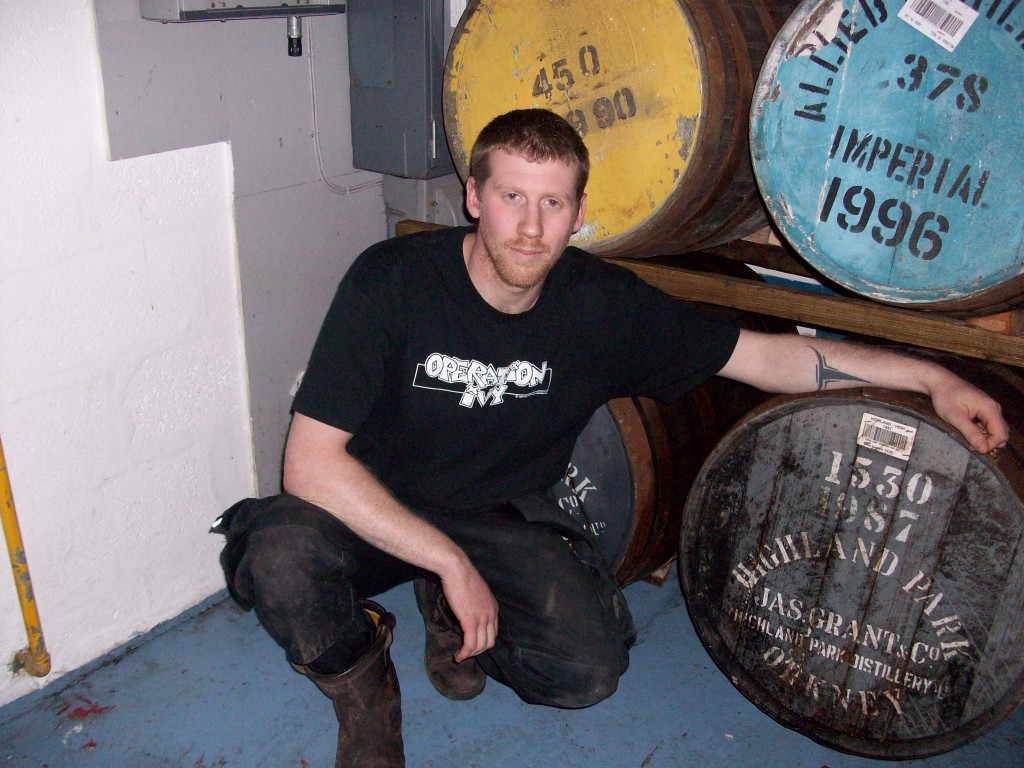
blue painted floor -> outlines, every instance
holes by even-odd
[[[393,653],[402,686],[408,768],[521,768],[540,766],[636,768],[667,766],[786,768],[859,768],[899,764],[855,757],[831,750],[775,723],[737,692],[712,662],[696,637],[673,573],[663,587],[638,582],[625,590],[640,632],[629,670],[613,698],[587,710],[565,711],[526,705],[507,689],[491,681],[481,696],[469,702],[449,702],[434,691],[421,668],[423,628],[409,584],[378,598],[399,619]],[[27,768],[220,768],[319,768],[332,766],[337,727],[329,701],[284,662],[283,654],[258,625],[255,616],[224,600],[160,629],[125,654],[82,675],[58,693],[28,696],[0,709],[0,765]],[[930,768],[1018,768],[1024,765],[1024,707],[986,735],[948,754],[900,764]]]

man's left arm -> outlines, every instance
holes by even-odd
[[[1004,446],[1009,438],[1008,426],[1002,416],[1000,405],[983,391],[936,363],[899,354],[891,351],[850,342],[800,336],[796,334],[768,334],[742,330],[732,354],[719,374],[751,385],[768,392],[795,393],[866,386],[913,391],[929,396],[936,413],[962,433],[972,448],[982,453]]]

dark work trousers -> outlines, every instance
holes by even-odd
[[[625,601],[615,582],[577,525],[545,495],[535,494],[524,501],[468,513],[415,512],[451,537],[467,554],[489,586],[499,605],[499,630],[495,646],[475,658],[488,675],[514,689],[525,702],[568,708],[589,706],[612,694],[628,665],[628,650],[635,640],[635,631]],[[231,507],[212,529],[228,537],[221,557],[230,593],[243,608],[254,608],[261,623],[294,663],[307,665],[338,643],[352,645],[352,658],[357,658],[369,643],[371,631],[358,602],[418,577],[437,577],[368,545],[328,512],[288,494],[264,499],[246,499]]]

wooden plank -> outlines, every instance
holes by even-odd
[[[706,274],[670,265],[650,263],[639,259],[608,259],[612,262],[632,270],[647,282],[676,297],[786,318],[802,323],[852,333],[862,334],[1024,367],[1024,338],[1002,334],[945,316],[872,304],[862,300],[826,295],[780,286],[772,286],[730,277]]]
[[[448,225],[409,219],[405,219],[397,222],[395,226],[396,236],[401,236],[426,231],[430,231],[448,228]]]
[[[702,253],[780,272],[815,279],[840,296],[865,301],[808,267],[788,245],[766,243],[759,239],[772,231],[766,228],[753,235],[758,239],[735,241],[703,249]],[[961,316],[967,324],[999,333],[1020,336],[1024,335],[1024,310],[1014,309],[989,315]],[[671,257],[654,257],[651,263],[686,267],[687,254]],[[918,313],[924,310],[910,310]],[[952,316],[947,311],[946,316]]]
[[[1024,310],[1012,310],[991,315],[965,318],[965,322],[973,326],[1001,333],[1020,336],[1024,335]]]

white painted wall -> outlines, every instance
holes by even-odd
[[[109,651],[223,588],[217,557],[221,539],[206,532],[217,512],[255,489],[235,232],[232,154],[225,143],[112,162],[107,159],[101,80],[92,5],[82,0],[53,0],[45,3],[3,3],[0,13],[0,424],[0,430],[35,593],[54,670],[44,681],[10,669],[10,661],[27,644],[12,576],[5,562],[0,572],[0,704],[11,701]]]
[[[304,57],[287,56],[286,18],[162,24],[140,18],[138,0],[95,0],[98,45],[103,81],[105,111],[112,158],[128,158],[226,140],[230,142],[234,171],[235,217],[255,462],[260,496],[279,492],[282,447],[289,423],[292,385],[306,363],[322,319],[339,280],[361,249],[387,236],[381,175],[353,169],[349,90],[347,13],[306,18],[303,23]],[[333,185],[350,192],[336,195],[321,180],[316,161],[310,91],[311,69],[315,71],[318,124],[324,170]]]

